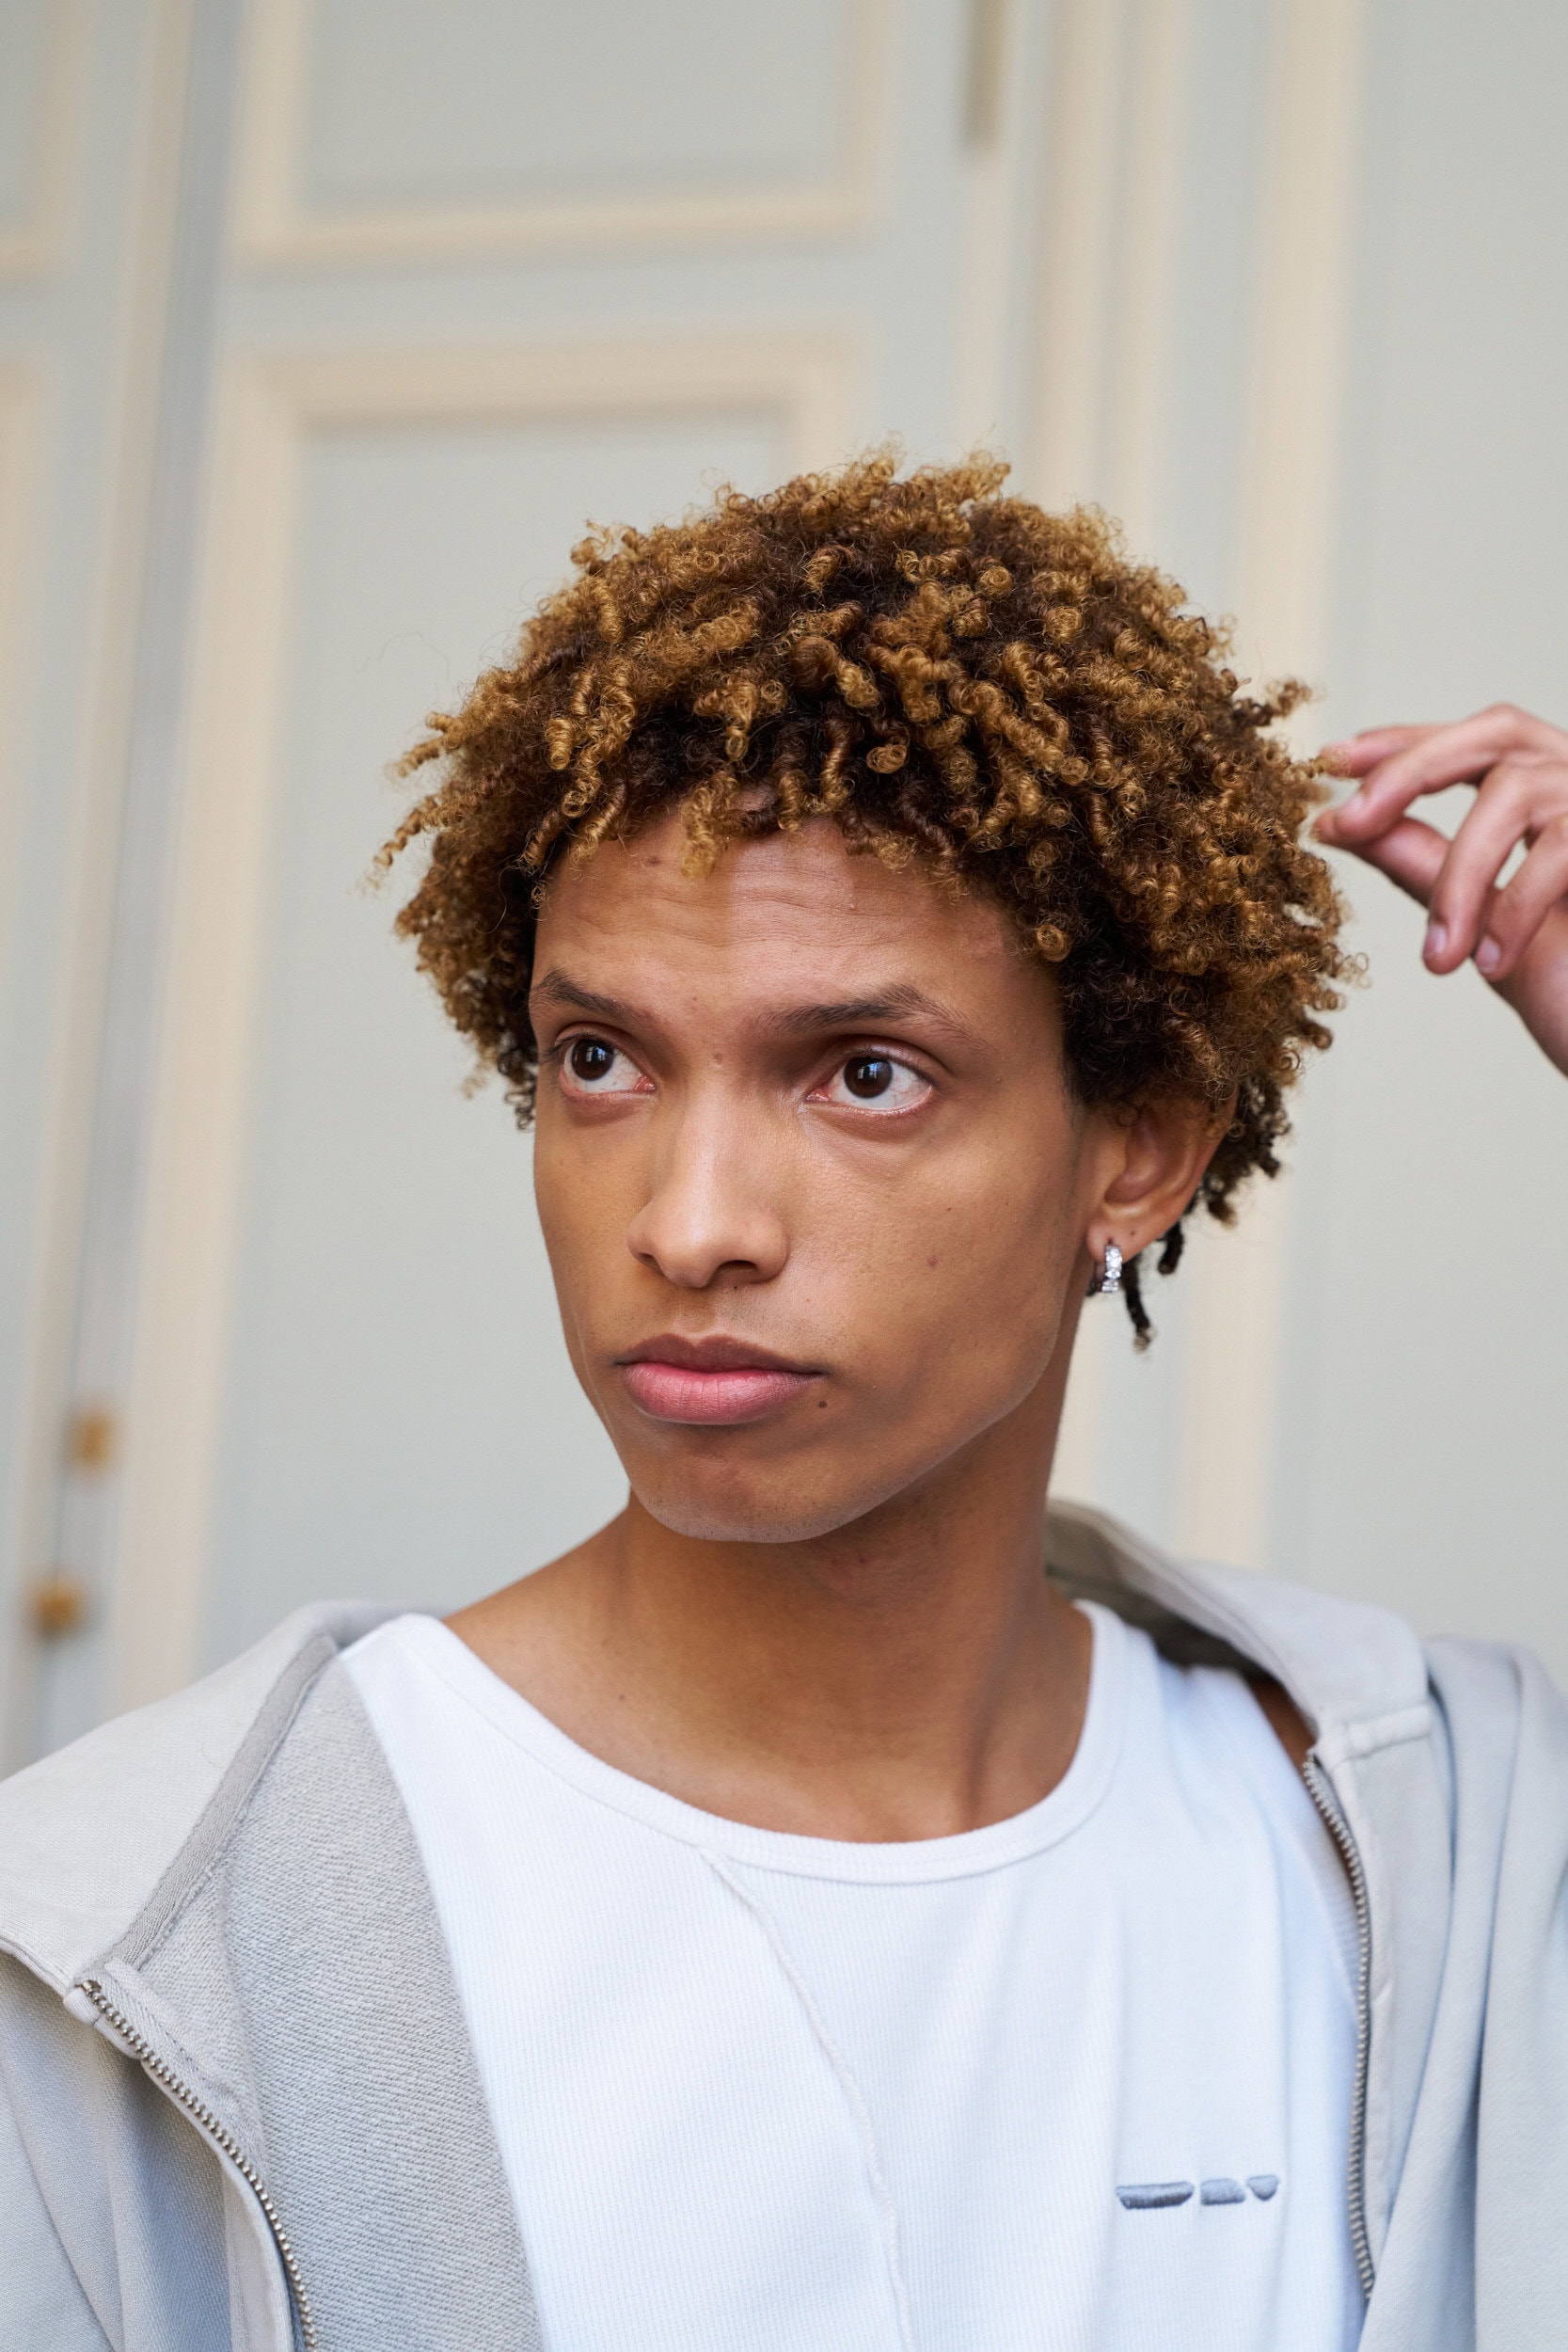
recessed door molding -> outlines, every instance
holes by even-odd
[[[836,95],[839,131],[830,169],[816,182],[664,188],[579,199],[392,204],[330,213],[309,207],[301,189],[309,92],[312,0],[256,0],[238,170],[236,232],[240,258],[261,265],[415,263],[487,254],[523,255],[741,244],[848,236],[866,226],[873,211],[886,137],[895,18],[894,0],[844,0],[847,17],[843,86]]]
[[[1188,0],[1064,0],[1058,21],[1031,483],[1048,504],[1098,498],[1126,521],[1135,553],[1146,556],[1161,467],[1165,323],[1161,306],[1183,132],[1180,109],[1192,34]],[[1260,133],[1259,227],[1246,350],[1246,430],[1240,461],[1236,606],[1240,664],[1250,675],[1319,677],[1325,634],[1338,466],[1338,422],[1351,286],[1354,185],[1364,66],[1364,0],[1273,0],[1269,84]],[[1252,1186],[1235,1232],[1200,1231],[1180,1279],[1189,1291],[1174,1537],[1187,1551],[1238,1565],[1268,1565],[1279,1430],[1291,1208],[1290,1177]],[[1123,1334],[1090,1317],[1081,1341],[1059,1451],[1057,1481],[1065,1492],[1096,1493],[1116,1453],[1105,1349]]]
[[[221,1427],[229,1311],[245,1168],[257,993],[264,943],[270,825],[278,762],[304,455],[321,432],[758,412],[778,420],[797,469],[838,457],[857,419],[858,350],[850,339],[822,335],[245,356],[231,366],[224,390],[215,460],[215,496],[196,655],[171,942],[131,1375],[125,1402],[124,1486],[110,1605],[110,1706],[133,1706],[180,1686],[198,1669],[208,1532]]]

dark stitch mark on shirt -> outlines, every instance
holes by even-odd
[[[1221,2176],[1203,2180],[1200,2190],[1200,2202],[1205,2205],[1233,2204],[1245,2201],[1245,2191],[1240,2183],[1231,2178]]]
[[[1186,2181],[1117,2185],[1117,2194],[1124,2208],[1134,2210],[1177,2206],[1187,2202],[1195,2193],[1193,2184]]]
[[[1274,2197],[1279,2185],[1279,2176],[1270,2174],[1247,2176],[1246,2185],[1258,2199],[1266,2201]]]

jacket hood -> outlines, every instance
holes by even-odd
[[[182,1692],[115,1719],[0,1784],[0,1943],[62,1994],[125,1935],[207,1816],[227,1777],[282,1692],[302,1684],[301,1662],[309,1660],[309,1673],[396,1611],[369,1604],[346,1603],[305,1608],[293,1613],[245,1653]]]
[[[1252,1571],[1177,1560],[1104,1515],[1074,1503],[1053,1504],[1047,1523],[1047,1570],[1074,1597],[1101,1600],[1130,1621],[1144,1626],[1168,1655],[1193,1662],[1211,1661],[1262,1671],[1280,1682],[1306,1717],[1326,1759],[1379,1744],[1389,1732],[1416,1735],[1427,1722],[1429,1670],[1422,1643],[1403,1620],[1380,1605],[1344,1599]]]

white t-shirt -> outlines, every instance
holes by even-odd
[[[1348,2352],[1362,2325],[1344,2186],[1354,2055],[1354,1916],[1333,1843],[1251,1694],[1234,1675],[1169,1666],[1144,1635],[1093,1607],[1094,1660],[1085,1730],[1065,1779],[1029,1811],[972,1833],[902,1844],[844,1843],[766,1831],[706,1815],[611,1768],[575,1744],[430,1617],[390,1621],[346,1658],[406,1804],[441,1918],[518,2215],[549,2352]]]

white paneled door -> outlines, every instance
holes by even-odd
[[[148,492],[171,549],[142,576],[162,632],[150,653],[167,757],[156,777],[127,769],[108,999],[137,1010],[103,1018],[78,1146],[80,1205],[62,1211],[54,1387],[35,1429],[29,1574],[57,1613],[54,1638],[32,1643],[12,1745],[51,1744],[107,1709],[163,1692],[323,1593],[373,1593],[448,1605],[547,1558],[618,1505],[619,1470],[566,1366],[531,1204],[529,1147],[497,1091],[465,1093],[466,1063],[390,930],[398,890],[371,891],[366,871],[407,796],[385,773],[424,719],[504,650],[589,522],[673,516],[725,479],[755,488],[895,431],[924,454],[1002,435],[1030,258],[1038,130],[1017,87],[1044,72],[1045,16],[948,0],[588,0],[570,10],[507,0],[198,0],[158,20],[184,119],[163,311],[138,330],[159,343]],[[22,378],[0,380],[0,480],[30,421]],[[87,1430],[63,1466],[47,1456],[62,1414]],[[44,73],[45,33],[28,18],[17,46]],[[985,245],[989,308],[975,312],[976,241]],[[994,251],[997,198],[1017,231]]]

